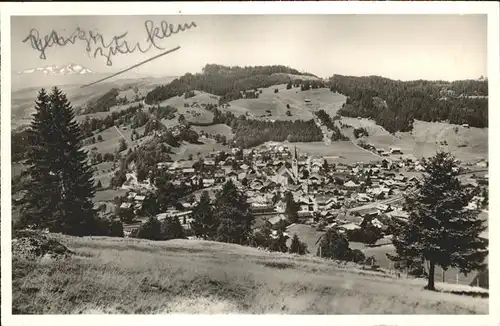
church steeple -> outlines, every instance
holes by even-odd
[[[298,179],[299,179],[298,170],[298,158],[296,146],[295,146],[293,154],[292,163],[292,172],[295,178]]]

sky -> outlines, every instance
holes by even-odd
[[[188,72],[197,74],[207,62],[232,66],[284,65],[325,78],[337,74],[360,76],[375,75],[404,80],[426,79],[435,80],[451,80],[487,77],[487,15],[262,15],[258,16],[238,15],[205,16],[36,16],[11,18],[12,71],[16,71],[49,65],[79,64],[97,72],[109,73],[122,70],[163,52],[152,47],[147,53],[118,54],[111,57],[112,66],[106,65],[106,58],[87,53],[85,42],[77,40],[74,45],[54,46],[46,49],[46,60],[39,59],[40,52],[32,48],[29,42],[21,42],[30,34],[30,30],[36,29],[42,39],[54,30],[61,36],[69,36],[78,27],[84,31],[99,32],[107,43],[115,36],[128,33],[125,38],[130,45],[140,42],[144,48],[148,45],[145,21],[150,20],[158,27],[163,20],[174,25],[195,22],[196,26],[155,42],[166,50],[179,46],[179,50],[149,62],[132,70],[136,73],[154,76],[179,76]],[[98,47],[94,43],[91,53]]]

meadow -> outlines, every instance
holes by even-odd
[[[488,314],[488,299],[452,294],[452,290],[472,288],[455,285],[437,284],[438,292],[423,291],[424,280],[397,279],[372,272],[342,267],[335,262],[312,257],[264,252],[250,247],[197,240],[174,240],[161,242],[133,239],[89,237],[79,238],[60,235],[51,235],[77,254],[60,260],[46,259],[39,262],[13,257],[13,314],[26,314],[123,313],[128,314],[206,313],[295,314]]]
[[[417,158],[433,156],[438,150],[442,150],[450,152],[458,159],[466,162],[488,157],[488,128],[468,128],[463,126],[451,124],[443,122],[427,122],[418,120],[414,121],[414,129],[410,132],[399,132],[391,134],[372,120],[363,118],[361,119],[342,117],[341,121],[353,127],[341,130],[353,140],[353,128],[358,128],[363,127],[368,131],[369,137],[362,137],[365,142],[374,146],[388,151],[392,147],[397,147],[401,149],[404,154],[410,154]]]

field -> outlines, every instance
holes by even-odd
[[[215,140],[206,138],[207,139],[200,138],[200,144],[192,144],[184,142],[179,148],[172,148],[172,152],[171,156],[173,160],[188,159],[189,155],[192,155],[195,160],[199,154],[203,157],[207,154],[216,151],[222,151],[229,152],[230,148],[229,147],[216,142]]]
[[[114,174],[113,163],[109,162],[104,162],[93,166],[96,170],[93,175],[93,180],[97,183],[99,180],[104,188],[105,188],[109,187],[111,179],[112,178]]]
[[[437,284],[438,292],[423,291],[424,281],[393,278],[351,268],[343,268],[332,261],[322,260],[316,257],[299,257],[287,254],[268,253],[251,248],[228,244],[194,240],[175,240],[163,242],[152,242],[145,240],[95,237],[89,238],[77,238],[59,235],[51,235],[77,254],[60,260],[43,259],[39,262],[13,257],[13,314],[26,314],[122,313],[129,314],[205,313],[300,314],[488,314],[488,299],[455,294],[451,291],[471,291],[476,289],[459,285]]]
[[[120,139],[125,138],[128,148],[132,148],[147,140],[147,137],[132,141],[131,140],[132,130],[130,126],[124,127],[125,126],[115,127],[114,126],[93,135],[97,138],[101,134],[103,141],[88,145],[83,148],[90,151],[90,150],[95,147],[99,153],[103,154],[108,153],[114,153],[119,146]],[[145,128],[144,126],[136,129],[137,133],[143,135]]]
[[[299,237],[300,241],[304,242],[307,246],[308,252],[313,255],[315,255],[318,247],[317,240],[326,232],[318,231],[317,232],[316,228],[306,225],[302,224],[293,224],[288,227],[286,232],[290,235],[288,236],[293,237],[294,233]],[[289,246],[291,242],[290,238],[287,243],[287,246]]]
[[[373,145],[378,148],[382,148],[388,151],[390,147],[400,147],[404,154],[411,154],[416,158],[432,156],[439,149],[451,152],[458,159],[462,161],[474,161],[479,159],[488,157],[488,128],[466,128],[462,126],[439,122],[427,122],[416,120],[414,123],[414,128],[412,132],[397,133],[392,135],[380,126],[376,125],[373,120],[342,117],[342,122],[350,125],[355,128],[364,127],[368,132],[369,136],[363,138],[365,142]],[[351,129],[343,129],[344,133],[354,140]]]
[[[329,89],[325,88],[303,91],[298,88],[286,89],[286,84],[282,84],[262,89],[262,92],[257,99],[240,99],[229,102],[230,106],[227,110],[238,116],[242,114],[248,114],[248,116],[254,118],[278,120],[309,120],[313,118],[313,111],[323,109],[331,115],[335,115],[336,111],[340,108],[345,101],[345,97],[339,94],[332,93]],[[290,110],[291,116],[286,115],[286,110]],[[305,99],[310,99],[309,103],[305,103]],[[278,93],[274,93],[274,89],[278,89]],[[290,109],[286,108],[288,103]]]
[[[186,99],[182,96],[176,96],[169,99],[161,102],[159,106],[165,106],[169,105],[177,108],[176,118],[181,114],[184,115],[187,121],[191,122],[204,123],[208,123],[213,121],[213,113],[201,107],[201,104],[218,104],[218,98],[220,97],[211,94],[199,91],[195,91],[195,96]],[[189,104],[189,108],[184,106],[185,103]],[[196,104],[200,105],[197,108]]]
[[[230,139],[234,137],[234,133],[233,133],[231,128],[225,124],[215,124],[217,125],[205,126],[192,126],[192,129],[199,133],[201,131],[203,131],[209,134],[214,135],[218,134],[226,136],[226,139]]]

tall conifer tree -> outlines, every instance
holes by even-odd
[[[247,244],[250,239],[254,217],[250,210],[250,206],[247,202],[246,196],[237,189],[233,182],[230,180],[225,183],[222,189],[217,196],[214,210],[215,214],[215,219],[220,222],[217,231],[217,237],[219,241],[242,244]]]
[[[70,103],[62,92],[58,88],[54,88],[51,94],[47,95],[44,89],[40,91],[36,105],[36,113],[29,132],[30,143],[27,162],[29,167],[26,172],[28,179],[22,204],[22,219],[25,225],[47,228],[51,231],[74,235],[88,235],[94,233],[96,226],[95,219],[96,215],[93,206],[92,199],[95,193],[95,187],[92,178],[92,171],[87,161],[87,154],[82,148],[82,141],[84,137],[77,123]]]
[[[439,152],[425,163],[425,173],[423,181],[416,191],[406,196],[406,205],[410,212],[409,220],[403,223],[399,222],[399,227],[394,228],[393,243],[396,249],[396,256],[387,255],[401,267],[418,268],[425,261],[428,266],[428,280],[427,289],[434,290],[435,286],[434,282],[435,266],[439,265],[445,270],[450,267],[457,267],[462,273],[468,273],[474,270],[480,270],[485,266],[484,261],[488,253],[487,246],[487,240],[479,236],[485,230],[484,221],[479,218],[479,211],[465,208],[476,193],[463,187],[458,177],[458,165],[454,158],[449,153]]]

